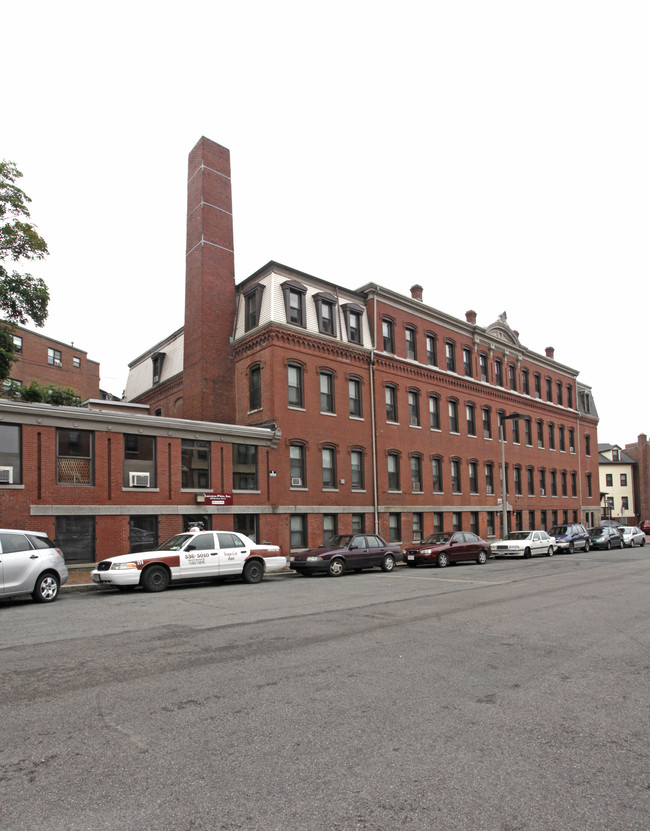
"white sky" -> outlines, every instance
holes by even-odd
[[[50,257],[28,268],[47,282],[52,296],[45,334],[80,347],[101,364],[101,387],[121,396],[129,361],[183,324],[187,155],[202,134],[230,149],[233,180],[236,278],[239,282],[272,259],[354,290],[371,280],[408,295],[412,283],[424,285],[424,302],[462,319],[467,308],[477,310],[479,325],[488,326],[503,310],[525,346],[541,354],[551,344],[557,360],[580,370],[579,380],[592,386],[600,416],[599,441],[623,444],[649,432],[650,371],[647,345],[650,189],[650,4],[645,0],[544,0],[441,0],[393,2],[256,2],[33,2],[6,4],[2,12],[3,102],[0,124],[0,156],[15,162],[24,175],[21,185],[32,199],[32,218],[50,246]]]

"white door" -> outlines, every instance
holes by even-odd
[[[219,562],[218,551],[215,545],[215,536],[213,532],[204,532],[190,539],[179,553],[181,578],[204,577],[215,576],[219,575]]]
[[[218,544],[219,547],[218,556],[220,571],[220,575],[233,574],[239,574],[242,572],[244,563],[249,553],[248,547],[240,537],[236,533],[228,532],[217,532]]]

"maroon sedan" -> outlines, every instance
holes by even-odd
[[[480,564],[485,564],[488,558],[489,544],[474,533],[458,531],[451,533],[434,533],[420,543],[411,545],[403,550],[404,560],[408,566],[413,567],[426,564],[431,565],[435,564],[439,567],[446,567],[450,562],[469,561],[474,561]]]
[[[392,572],[400,553],[400,545],[388,543],[376,534],[349,534],[336,536],[329,539],[320,548],[304,551],[289,557],[289,568],[301,574],[327,573],[332,576],[340,576],[347,570],[361,571],[366,568],[379,567],[386,572]]]

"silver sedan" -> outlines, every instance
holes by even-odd
[[[622,534],[625,547],[644,546],[646,542],[646,535],[638,526],[620,526],[619,530]]]

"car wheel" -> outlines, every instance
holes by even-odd
[[[552,557],[554,553],[554,551],[553,546],[549,546],[547,553],[548,558],[549,557]],[[569,553],[573,553],[572,551]]]
[[[584,548],[585,552],[589,552],[590,548],[590,544],[589,541],[587,541],[585,542],[585,546]]]
[[[264,568],[262,563],[258,560],[249,560],[245,565],[242,574],[244,582],[251,584],[258,583],[262,581],[264,574]]]
[[[575,550],[575,547],[573,542],[572,541],[569,545],[568,549],[568,553],[573,554]]]
[[[395,566],[395,560],[394,555],[388,554],[384,556],[381,566],[382,571],[386,572],[390,572],[394,570]]]
[[[487,552],[485,550],[481,550],[478,554],[477,559],[477,563],[481,565],[486,563],[488,558]]]
[[[531,552],[530,548],[526,548],[523,555],[524,559],[532,558],[531,557]]]
[[[35,601],[44,603],[53,601],[57,598],[59,591],[59,581],[56,575],[51,573],[47,573],[39,576],[33,589],[32,596]]]
[[[148,592],[160,592],[166,590],[170,581],[170,577],[169,573],[165,567],[157,565],[147,567],[141,579],[144,590]]]
[[[329,566],[328,571],[331,576],[341,576],[345,569],[345,565],[342,559],[336,558],[330,562]]]
[[[440,552],[437,557],[437,567],[443,568],[447,566],[449,562],[448,555],[444,552]]]
[[[640,547],[646,546],[645,545],[646,541],[645,538],[641,538],[643,539],[640,542]]]
[[[608,550],[611,550],[611,541],[608,540],[605,547],[607,551]]]

